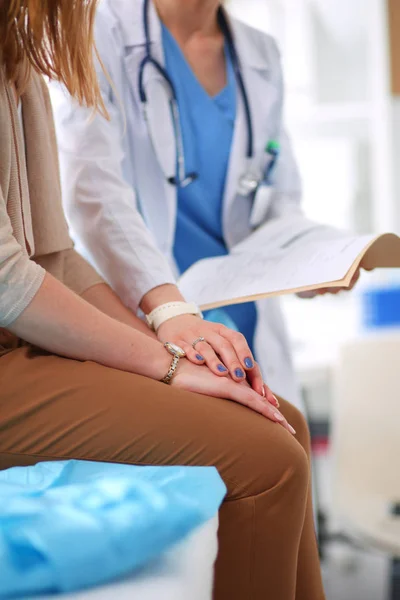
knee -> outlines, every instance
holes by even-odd
[[[302,492],[307,491],[310,479],[310,465],[307,453],[298,438],[299,430],[294,438],[284,430],[285,437],[277,447],[277,459],[280,468],[276,476],[276,486],[280,487],[288,492],[290,490],[297,494],[302,495]],[[300,414],[301,418],[298,423],[295,423],[294,427],[298,426],[301,432],[303,430],[299,427],[303,420]]]
[[[294,498],[303,496],[309,487],[310,471],[308,456],[301,444],[280,425],[267,423],[257,431],[252,430],[251,439],[248,446],[242,453],[238,462],[235,480],[237,484],[230,495],[232,499],[254,496],[264,493],[270,490],[279,493],[284,491]]]
[[[303,414],[292,404],[280,398],[281,411],[289,423],[293,426],[296,431],[296,439],[304,449],[307,455],[310,455],[311,442],[309,428],[308,424]]]

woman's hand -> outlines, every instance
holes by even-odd
[[[189,360],[196,365],[206,364],[213,373],[222,378],[229,373],[232,379],[237,382],[248,380],[252,387],[258,394],[262,395],[264,386],[260,370],[243,335],[220,324],[209,322],[192,315],[183,315],[165,321],[159,328],[157,332],[158,339],[163,342],[167,341],[175,343],[185,351]],[[204,338],[205,342],[199,341],[193,349],[193,343],[200,338]]]
[[[278,403],[272,392],[266,388],[267,397],[258,394],[245,382],[239,383],[235,382],[229,377],[217,377],[210,370],[204,366],[195,366],[187,360],[181,359],[177,372],[170,385],[189,391],[211,396],[222,399],[232,400],[249,408],[269,419],[280,424],[292,434],[294,435],[295,431],[276,407]]]

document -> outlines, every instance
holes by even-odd
[[[400,267],[400,239],[396,234],[370,235],[355,235],[337,230],[329,226],[317,224],[299,215],[294,217],[273,220],[262,226],[242,242],[233,248],[227,256],[204,259],[196,263],[183,274],[179,281],[179,287],[186,298],[197,303],[204,310],[281,295],[315,290],[326,287],[349,287],[352,277],[359,267],[370,269]]]

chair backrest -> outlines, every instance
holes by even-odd
[[[366,501],[373,504],[386,505],[388,512],[391,503],[400,502],[400,332],[391,334],[378,334],[356,340],[343,347],[336,374],[335,399],[332,417],[334,480],[333,484],[335,505],[342,513],[348,514],[350,509],[357,510]]]

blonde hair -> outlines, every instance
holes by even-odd
[[[80,104],[94,108],[106,116],[107,113],[102,99],[95,69],[94,22],[98,0],[0,0],[0,60],[3,64],[7,78],[10,82],[19,83],[20,88],[26,84],[31,69],[51,79],[60,81]]]

